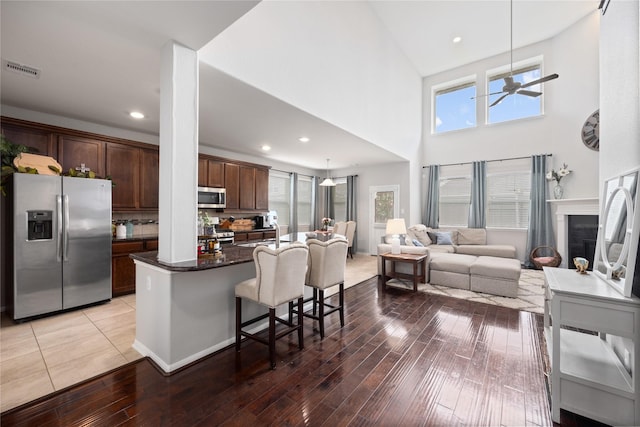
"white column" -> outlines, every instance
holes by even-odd
[[[197,260],[196,239],[198,144],[199,82],[198,53],[173,41],[169,41],[163,48],[161,61],[160,98],[160,163],[159,192],[159,242],[158,259],[163,262],[172,263]]]

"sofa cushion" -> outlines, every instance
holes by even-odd
[[[482,228],[467,228],[465,229],[458,229],[457,244],[460,245],[486,245],[486,229]]]
[[[434,270],[445,271],[453,273],[469,274],[471,265],[477,260],[477,257],[469,255],[465,255],[445,253],[432,254],[430,258],[430,264],[429,266],[430,270]]]
[[[458,254],[481,256],[489,256],[507,258],[516,258],[516,250],[514,246],[508,245],[460,245],[455,247],[455,252]]]
[[[452,245],[454,244],[453,240],[453,236],[452,232],[446,231],[428,231],[427,233],[429,237],[432,242],[438,245]]]
[[[521,265],[519,260],[498,257],[486,256],[480,256],[470,267],[470,274],[490,278],[500,278],[517,282],[519,280],[521,272]]]

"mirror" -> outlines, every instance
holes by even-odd
[[[638,189],[639,169],[608,179],[604,185],[601,214],[599,220],[599,226],[594,271],[596,275],[607,282],[615,289],[627,297],[631,296],[631,291],[637,253],[638,239],[638,234],[640,226],[638,203]]]

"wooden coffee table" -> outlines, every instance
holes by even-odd
[[[426,273],[428,254],[396,254],[386,253],[381,255],[382,259],[382,270],[383,290],[386,289],[386,283],[388,278],[405,279],[413,280],[413,291],[417,292],[418,282],[426,283]],[[395,271],[395,263],[408,263],[413,265],[413,274],[401,273]],[[386,261],[391,261],[391,270],[388,274],[386,270]],[[419,269],[419,264],[422,267]]]

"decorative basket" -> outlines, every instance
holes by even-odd
[[[536,269],[541,269],[545,266],[552,267],[556,267],[560,265],[562,258],[555,248],[548,246],[541,246],[534,248],[530,255],[531,262],[535,265]],[[547,254],[551,253],[551,256],[548,255],[544,256],[545,252]]]

